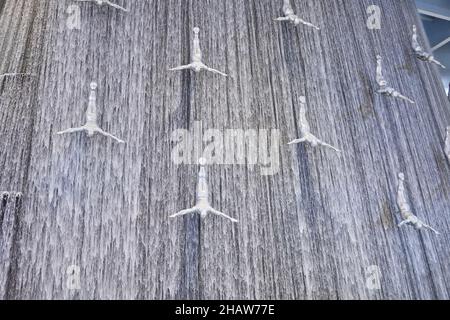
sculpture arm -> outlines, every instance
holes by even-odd
[[[229,76],[228,75],[222,72],[215,69],[211,68],[207,66],[203,67],[208,71],[214,73],[219,74],[225,77]]]
[[[190,64],[186,65],[182,65],[184,66],[175,67],[168,70],[170,71],[176,71],[190,69],[192,68],[192,65]]]
[[[66,130],[58,132],[56,133],[59,135],[67,134],[72,133],[79,132],[85,130],[85,128],[84,127],[81,127],[77,128],[70,128]]]
[[[340,152],[342,151],[329,144],[319,140],[318,143],[323,146],[329,148],[330,148],[336,151],[336,152]]]
[[[107,4],[117,9],[121,10],[125,12],[128,12],[128,9],[125,9],[125,8],[121,6],[116,4],[109,1],[106,1]]]
[[[424,228],[428,229],[434,232],[435,234],[440,235],[440,233],[436,230],[430,226],[426,224],[423,224]]]
[[[115,140],[120,143],[124,144],[126,142],[122,140],[109,133],[106,132],[99,128],[96,130],[98,133],[111,138]]]
[[[307,141],[307,139],[305,136],[304,138],[298,139],[296,139],[288,143],[288,145],[299,144]]]
[[[187,215],[188,214],[193,213],[198,211],[198,209],[194,207],[195,208],[192,208],[180,211],[179,212],[174,214],[168,217],[171,218],[175,218],[181,216]]]
[[[234,223],[238,223],[238,220],[231,217],[219,211],[212,208],[210,208],[209,211],[214,214],[220,216],[221,216],[233,222]]]
[[[415,104],[415,102],[409,98],[403,95],[396,91],[394,94],[394,96],[398,97],[398,98],[406,101],[412,104]]]

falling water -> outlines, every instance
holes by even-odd
[[[322,30],[274,22],[281,14],[282,1],[206,0],[127,0],[128,13],[91,3],[80,3],[80,29],[67,27],[69,1],[6,0],[0,12],[0,72],[33,72],[34,79],[0,79],[0,190],[18,190],[25,196],[19,210],[11,194],[2,205],[2,237],[0,243],[0,297],[81,299],[154,298],[373,298],[450,298],[448,230],[450,225],[450,169],[444,155],[442,135],[450,121],[450,109],[435,67],[417,60],[411,51],[411,25],[419,25],[413,1],[378,1],[384,17],[382,30],[367,30],[366,0],[291,0],[296,14],[320,26]],[[198,166],[176,164],[171,160],[173,130],[190,128],[195,121],[202,121],[206,129],[279,129],[282,139],[279,152],[280,171],[271,177],[243,165],[209,165],[210,205],[240,220],[237,225],[213,215],[201,220],[196,214],[170,221],[169,215],[194,204]],[[411,229],[396,229],[399,218],[395,204],[396,174],[401,171],[407,174],[412,206],[416,214],[443,232],[440,238]],[[99,126],[128,142],[122,145],[99,135],[89,138],[83,133],[59,136],[55,132],[84,123],[91,81],[98,82],[97,110]],[[320,138],[341,148],[342,155],[306,145],[285,146],[298,136],[300,96],[307,96],[310,127]],[[191,62],[192,28],[200,26],[204,62],[230,75],[226,78],[209,73],[167,72],[167,68]],[[390,83],[417,102],[414,106],[376,94],[375,55],[382,53]],[[382,291],[367,290],[364,271],[375,264],[382,271]]]

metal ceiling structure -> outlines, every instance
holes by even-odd
[[[441,71],[443,81],[447,91],[450,81],[450,0],[416,0],[419,13],[421,15],[424,26],[427,33],[430,45],[436,58],[446,65],[447,69]]]

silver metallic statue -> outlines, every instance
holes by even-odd
[[[209,213],[221,216],[235,223],[239,221],[227,215],[212,208],[209,202],[209,190],[207,182],[206,160],[202,158],[199,161],[200,169],[198,178],[197,195],[197,201],[196,205],[192,208],[184,210],[170,216],[170,218],[174,218],[192,213],[197,213],[204,219]]]
[[[311,23],[304,20],[299,17],[295,14],[291,4],[289,0],[284,0],[283,8],[283,12],[285,16],[276,18],[275,21],[282,21],[280,22],[286,21],[291,23],[295,25],[296,26],[300,24],[301,24],[320,30],[320,28]]]
[[[397,91],[388,85],[388,84],[383,75],[382,70],[382,57],[379,55],[377,55],[377,63],[376,76],[376,80],[379,86],[379,90],[377,92],[384,95],[392,97],[401,99],[413,104],[415,103],[414,101],[401,94]]]
[[[197,26],[193,29],[194,35],[192,55],[192,61],[190,64],[177,67],[169,69],[169,71],[176,71],[190,69],[195,72],[199,72],[203,70],[219,74],[227,78],[227,74],[217,70],[209,67],[202,62],[202,52],[200,46],[199,34],[200,30]]]
[[[72,128],[56,133],[59,135],[78,132],[82,131],[86,131],[88,136],[91,137],[96,133],[109,137],[115,140],[120,143],[125,143],[124,141],[104,131],[98,126],[97,122],[96,99],[96,91],[97,85],[94,81],[90,85],[91,90],[88,107],[86,113],[86,123],[81,127],[76,128]]]
[[[128,12],[128,10],[121,6],[111,2],[107,0],[76,0],[74,1],[83,2],[93,2],[100,6],[104,5],[105,4],[112,7],[123,11]]]
[[[333,149],[338,152],[342,152],[333,146],[322,141],[313,135],[310,131],[310,126],[307,120],[306,115],[306,97],[302,96],[300,99],[300,130],[302,137],[299,139],[294,140],[289,143],[289,145],[302,143],[304,142],[308,143],[313,147],[322,146]]]
[[[399,182],[398,183],[397,202],[403,221],[397,227],[401,227],[404,225],[410,225],[414,226],[418,230],[425,228],[430,230],[437,234],[441,234],[440,233],[428,225],[423,222],[416,216],[412,213],[410,207],[408,203],[404,185],[405,178],[403,172],[398,175]]]
[[[446,67],[441,63],[434,58],[434,56],[426,52],[425,51],[420,45],[418,41],[418,38],[416,25],[413,25],[413,26],[412,47],[418,59],[419,59],[426,62],[433,63],[445,69]]]

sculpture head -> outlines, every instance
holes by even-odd
[[[198,27],[194,27],[193,30],[194,34],[197,34],[195,35],[199,34],[200,30],[200,28]]]
[[[404,181],[405,179],[405,177],[403,173],[399,173],[398,178],[400,179],[398,180]]]
[[[93,137],[95,133],[95,132],[96,131],[92,130],[87,129],[86,132],[88,136],[89,137]]]
[[[308,132],[307,131],[304,135],[304,138],[306,138],[306,140],[310,145],[310,146],[314,147],[314,148],[319,146],[319,144],[320,140],[313,135]]]
[[[91,90],[96,90],[97,88],[97,83],[95,82],[91,82],[90,85]]]
[[[293,15],[289,16],[294,24],[295,25],[297,26],[298,25],[302,23],[302,20],[298,17],[296,15]]]
[[[194,62],[190,65],[192,66],[192,70],[195,72],[199,72],[203,69],[204,65],[202,63],[198,62]]]

